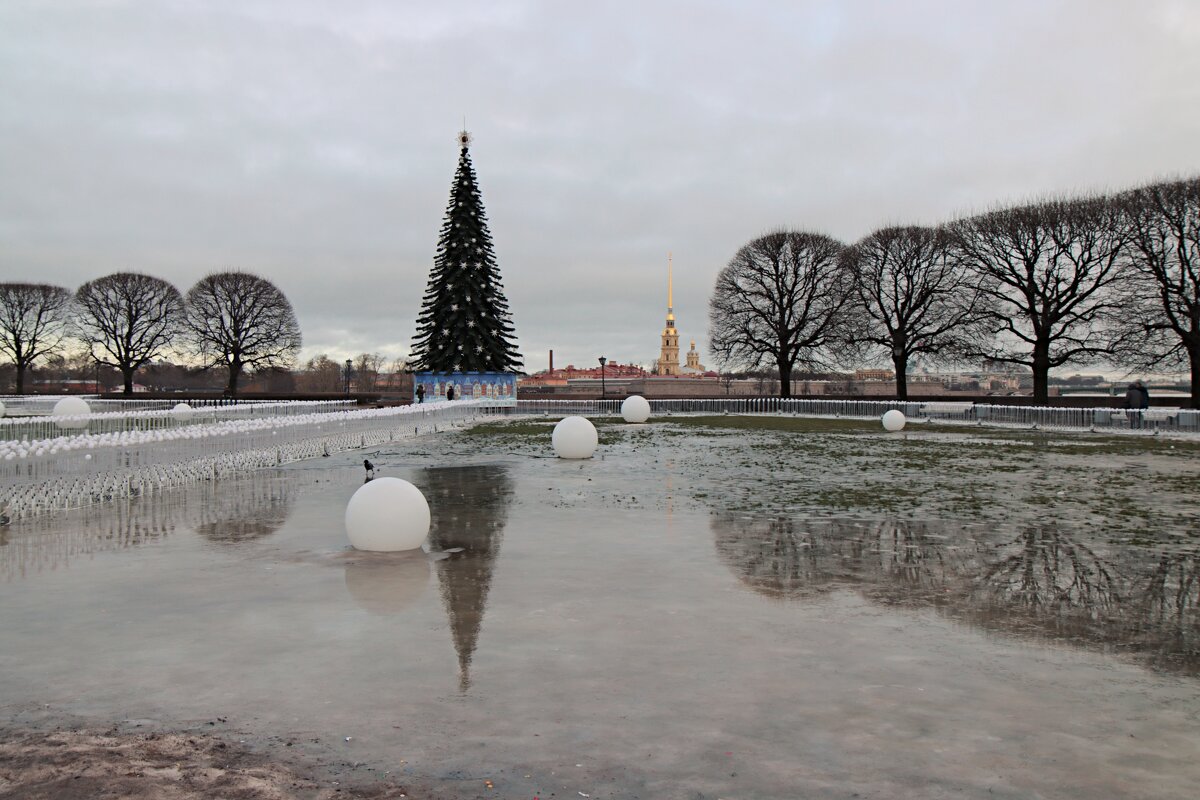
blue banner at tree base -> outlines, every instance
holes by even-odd
[[[434,372],[414,372],[414,403],[465,399],[488,400],[499,406],[516,406],[516,373],[468,372],[440,373]]]

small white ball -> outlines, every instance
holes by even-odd
[[[621,414],[626,423],[644,423],[649,419],[651,412],[651,408],[649,402],[643,397],[639,395],[631,395],[624,400],[621,407]]]
[[[553,447],[558,457],[566,459],[584,459],[591,458],[598,444],[598,434],[593,424],[587,419],[577,416],[571,416],[563,419],[555,426],[552,436]]]
[[[175,405],[171,410],[171,416],[176,420],[181,422],[191,420],[195,414],[195,410],[187,403],[181,402]]]
[[[57,401],[52,411],[52,417],[71,417],[91,414],[89,404],[80,397],[68,396]],[[64,420],[57,421],[58,427],[64,429],[78,429],[87,427],[88,420]]]
[[[419,489],[407,481],[392,477],[382,477],[367,482],[354,493],[347,506],[345,514],[345,525],[350,543],[355,549],[370,551],[396,551],[416,549],[422,545],[429,531],[431,519],[428,503]]]
[[[903,413],[898,410],[894,409],[886,412],[882,418],[882,424],[886,431],[891,432],[897,432],[903,429],[906,423],[906,419]]]

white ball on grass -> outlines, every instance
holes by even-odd
[[[571,416],[563,419],[555,426],[552,436],[553,447],[558,457],[566,459],[584,459],[592,457],[598,444],[598,434],[593,424],[587,419],[577,416]]]
[[[621,414],[626,423],[644,423],[649,419],[651,412],[651,408],[649,402],[643,397],[639,395],[631,395],[624,400],[621,407]]]
[[[175,405],[171,410],[171,416],[178,421],[188,421],[193,418],[195,411],[189,404],[181,402]]]
[[[67,396],[57,401],[52,411],[52,417],[72,417],[84,415],[91,413],[90,407],[86,401],[79,397]],[[74,429],[85,428],[88,424],[87,420],[69,419],[62,419],[57,421],[58,427],[65,429]]]
[[[431,519],[428,503],[418,488],[406,481],[391,476],[371,480],[358,489],[348,503],[345,514],[345,526],[350,543],[355,549],[370,551],[398,551],[415,549],[421,546],[429,531]]]
[[[898,410],[894,409],[886,412],[882,418],[882,424],[886,431],[891,432],[897,432],[903,429],[906,423],[906,419],[903,413]]]

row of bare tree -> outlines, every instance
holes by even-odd
[[[71,339],[79,341],[92,362],[119,370],[126,394],[132,394],[135,372],[170,351],[194,356],[207,366],[226,369],[228,375],[227,392],[235,395],[243,372],[291,366],[301,346],[300,328],[289,300],[271,281],[243,271],[213,273],[200,280],[184,296],[168,281],[136,272],[117,272],[85,283],[74,293],[63,287],[46,284],[0,283],[0,351],[15,367],[16,393],[24,393],[26,373],[36,360],[60,352]]]
[[[1072,363],[1110,363],[1130,371],[1190,369],[1192,404],[1200,408],[1200,182],[1199,178],[1150,184],[1121,194],[1060,199],[992,211],[937,227],[888,227],[848,246],[817,233],[784,231],[767,234],[745,245],[719,274],[710,303],[710,344],[719,361],[744,367],[777,366],[784,395],[788,397],[794,368],[818,369],[888,356],[894,364],[898,396],[905,399],[907,366],[916,359],[961,363],[982,358],[1023,366],[1032,371],[1035,400],[1047,399],[1049,371]]]

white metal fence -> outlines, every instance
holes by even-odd
[[[267,417],[274,418],[308,414],[347,411],[356,407],[355,401],[270,401],[193,407],[187,412],[173,412],[174,402],[156,408],[111,408],[99,405],[104,401],[89,401],[91,413],[80,415],[50,416],[48,411],[43,415],[0,418],[0,441],[47,440],[82,430],[92,434],[115,433],[134,431],[164,431],[224,421]]]
[[[816,417],[877,418],[890,409],[899,409],[908,419],[972,424],[1003,425],[1062,430],[1127,430],[1151,433],[1158,431],[1200,432],[1200,410],[1158,407],[1140,411],[1112,408],[1063,408],[978,404],[948,401],[922,402],[887,400],[836,400],[761,398],[726,398],[722,399],[649,399],[653,414],[790,414]],[[619,415],[622,400],[520,400],[517,404],[517,413]]]
[[[78,506],[216,478],[231,472],[261,468],[351,449],[374,446],[410,436],[433,432],[499,412],[494,402],[465,400],[388,408],[229,420],[176,429],[73,434],[37,441],[0,443],[0,515],[9,519]]]

